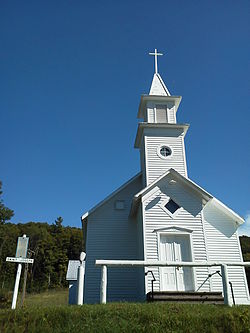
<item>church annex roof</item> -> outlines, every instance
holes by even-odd
[[[153,182],[136,194],[133,199],[130,215],[134,215],[141,200],[143,196],[150,192],[160,181],[164,179],[168,179],[168,182],[175,181],[180,182],[186,186],[192,191],[201,196],[203,201],[204,207],[208,204],[214,206],[229,217],[231,219],[240,225],[240,224],[244,223],[244,219],[216,198],[190,179],[183,176],[175,170],[171,168],[166,172],[164,173],[158,178]]]

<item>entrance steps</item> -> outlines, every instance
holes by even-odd
[[[196,303],[217,304],[224,304],[224,298],[221,292],[184,292],[158,291],[154,291],[156,292],[151,292],[147,293],[147,301],[150,302],[169,302],[190,303]]]

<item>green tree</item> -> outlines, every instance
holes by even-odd
[[[61,228],[62,226],[63,219],[60,215],[55,221],[55,225],[57,228]]]
[[[68,260],[78,260],[80,252],[84,249],[82,230],[74,227],[65,227],[61,225],[58,229],[54,222],[53,226],[47,223],[35,222],[30,222],[23,224],[14,224],[7,222],[0,226],[0,289],[12,290],[13,288],[16,271],[16,266],[5,261],[7,256],[15,256],[17,241],[17,237],[26,234],[29,238],[29,250],[32,251],[32,257],[34,261],[33,265],[28,265],[27,288],[27,292],[36,291],[40,291],[52,288],[69,286],[66,279]],[[22,286],[23,274],[20,282]]]
[[[11,219],[14,215],[14,211],[10,209],[3,204],[3,200],[1,199],[2,191],[2,183],[0,180],[0,225],[4,224],[7,221]]]

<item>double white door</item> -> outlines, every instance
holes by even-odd
[[[180,261],[192,261],[191,257],[190,240],[189,236],[183,235],[161,235],[160,240],[160,260],[177,262]],[[193,290],[193,275],[192,268],[186,267],[160,267],[161,281],[161,290],[166,291],[188,291]]]

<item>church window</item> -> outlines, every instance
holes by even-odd
[[[117,200],[116,199],[115,204],[114,206],[116,210],[124,210],[125,208],[125,201],[123,200]]]
[[[170,199],[165,206],[166,209],[172,214],[174,214],[180,207],[174,200]]]
[[[170,148],[166,146],[162,146],[160,149],[160,152],[161,156],[166,157],[170,156],[172,153],[171,149]]]

